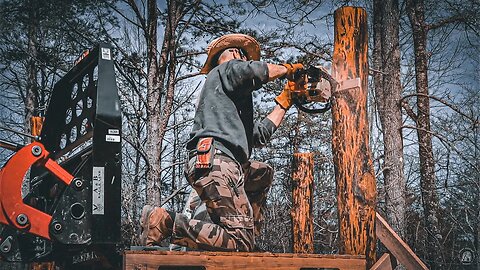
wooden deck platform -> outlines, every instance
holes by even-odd
[[[338,255],[305,254],[263,253],[223,252],[194,252],[158,251],[126,251],[124,254],[124,261],[123,265],[125,270],[171,270],[175,269],[180,270],[213,270],[226,269],[230,270],[239,269],[243,270],[256,269],[278,269],[282,270],[291,269],[305,270],[313,268],[319,269],[357,270],[366,268],[366,261],[364,256]]]

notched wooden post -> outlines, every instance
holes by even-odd
[[[44,117],[33,116],[32,118],[31,116],[31,134],[34,136],[40,136],[43,125],[44,119]]]
[[[367,54],[368,50],[367,17],[365,9],[353,7],[343,7],[334,12],[334,50],[332,72],[335,79],[340,82],[340,86],[333,91],[332,114],[333,121],[332,125],[333,133],[332,148],[334,161],[337,190],[340,243],[340,252],[345,254],[358,255],[366,255],[368,267],[372,266],[375,259],[375,215],[376,193],[375,179],[369,145],[369,129],[367,114],[367,87],[368,65]]]
[[[293,184],[293,201],[291,213],[292,220],[293,246],[293,253],[313,253],[314,249],[313,244],[313,222],[312,217],[313,195],[313,153],[294,153],[293,168],[292,178]]]

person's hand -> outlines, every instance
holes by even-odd
[[[290,81],[296,81],[302,75],[301,72],[302,70],[303,72],[304,68],[303,64],[299,63],[291,64],[292,63],[289,63],[285,64],[281,64],[287,68],[287,72],[285,75],[286,78]]]
[[[295,84],[294,82],[288,81],[285,86],[282,92],[275,98],[275,102],[280,105],[283,109],[288,110],[293,104],[292,98],[291,95],[291,91],[293,88]]]

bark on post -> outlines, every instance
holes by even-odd
[[[292,221],[293,245],[293,253],[313,253],[314,249],[313,244],[313,223],[312,216],[313,194],[313,153],[294,153],[292,179],[293,192],[292,196],[293,200],[291,213]]]
[[[368,49],[367,18],[365,9],[352,7],[342,7],[334,12],[334,37],[333,76],[339,81],[357,78],[361,78],[361,88],[341,89],[334,89],[333,94],[332,113],[333,121],[332,125],[333,133],[332,149],[333,153],[337,191],[340,243],[340,252],[353,255],[366,255],[368,267],[372,266],[375,259],[375,220],[376,186],[369,146],[369,136],[367,112],[367,87],[368,65],[367,55]]]

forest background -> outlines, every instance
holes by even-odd
[[[75,60],[84,50],[99,42],[112,43],[123,120],[122,161],[122,233],[125,246],[138,244],[139,215],[144,203],[159,205],[172,193],[176,194],[163,205],[171,210],[181,211],[189,190],[184,179],[185,145],[189,135],[197,96],[205,79],[197,73],[206,58],[205,48],[211,40],[223,34],[239,32],[254,36],[261,43],[263,60],[272,63],[298,62],[329,67],[333,49],[333,11],[341,6],[352,5],[366,8],[369,18],[369,103],[370,142],[376,174],[378,195],[377,209],[431,269],[464,269],[459,257],[462,250],[470,249],[477,255],[472,269],[480,269],[480,136],[479,132],[480,116],[480,53],[479,26],[480,2],[476,0],[409,0],[339,1],[297,0],[293,1],[261,0],[218,1],[212,0],[165,1],[145,0],[2,0],[0,7],[0,125],[30,134],[30,116],[44,116],[54,84],[72,67]],[[331,114],[311,115],[291,109],[268,146],[254,151],[252,158],[269,163],[275,170],[273,187],[269,193],[265,225],[256,243],[259,249],[274,252],[292,252],[291,218],[291,166],[293,153],[309,151],[315,153],[314,190],[314,244],[316,253],[338,253],[338,230],[333,159],[331,151]],[[257,118],[262,118],[273,108],[275,95],[281,91],[283,82],[274,82],[253,93]],[[0,138],[27,144],[28,138],[3,130]],[[13,152],[3,149],[0,153],[3,164]]]

